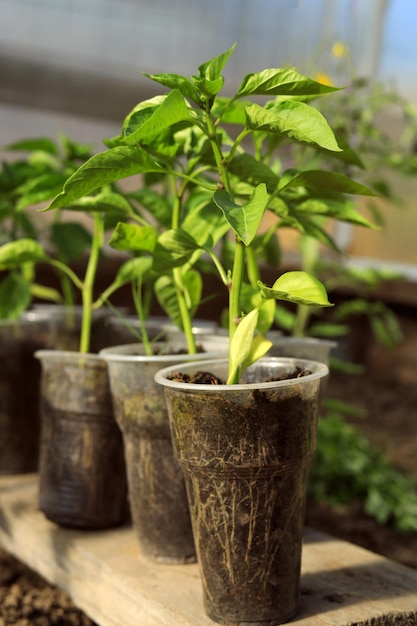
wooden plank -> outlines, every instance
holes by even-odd
[[[64,589],[79,607],[101,626],[212,626],[213,622],[204,614],[198,568],[195,564],[180,566],[151,563],[141,557],[133,531],[130,527],[98,532],[75,531],[61,528],[50,522],[37,510],[37,475],[0,478],[0,542],[3,547],[51,582]],[[410,626],[417,623],[417,572],[358,547],[307,528],[303,553],[300,613],[291,623],[297,626],[356,626],[360,624],[372,626]]]

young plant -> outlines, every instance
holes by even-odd
[[[149,268],[143,259],[130,259],[121,265],[112,283],[98,297],[94,298],[94,288],[100,257],[103,251],[105,231],[109,229],[109,225],[118,222],[122,215],[129,216],[134,215],[131,205],[119,194],[105,188],[94,196],[82,198],[79,202],[68,205],[66,209],[82,211],[92,216],[92,222],[91,243],[84,277],[80,278],[69,265],[60,260],[49,255],[41,243],[29,238],[23,238],[12,242],[8,242],[0,247],[0,271],[13,273],[18,268],[29,267],[33,272],[38,263],[46,263],[70,280],[75,289],[80,291],[82,302],[82,318],[80,338],[80,352],[88,352],[90,347],[92,320],[93,312],[103,306],[117,289],[127,284],[140,279],[145,275]],[[15,312],[23,310],[21,300],[25,293],[16,289],[13,294],[0,293],[0,305],[7,300],[9,309]],[[19,317],[15,314],[8,317]]]
[[[267,209],[283,224],[326,241],[331,239],[316,221],[318,215],[370,225],[356,210],[343,203],[346,194],[374,194],[369,189],[342,174],[324,170],[276,171],[267,161],[282,140],[302,145],[310,144],[329,154],[340,153],[348,160],[353,158],[353,151],[342,151],[327,121],[308,101],[313,97],[323,96],[337,90],[308,78],[291,69],[269,69],[246,76],[234,96],[224,97],[219,95],[224,85],[223,70],[234,50],[234,46],[201,66],[196,75],[189,78],[176,74],[148,75],[151,79],[168,88],[168,93],[138,104],[125,120],[121,135],[105,142],[109,149],[94,156],[69,178],[60,194],[52,202],[48,208],[60,208],[108,183],[136,174],[166,177],[173,183],[171,227],[160,235],[153,251],[153,268],[171,277],[177,296],[183,297],[183,309],[187,307],[187,290],[183,282],[191,263],[203,253],[210,257],[229,293],[229,320],[230,350],[228,383],[237,383],[245,367],[264,355],[270,344],[256,330],[270,301],[280,299],[309,306],[330,306],[324,286],[310,273],[301,271],[285,273],[269,288],[262,282],[255,252],[263,241],[272,240],[276,227],[264,237],[258,237],[259,228]],[[190,200],[200,192],[206,199],[203,205],[207,223],[220,220],[223,235],[234,238],[232,266],[224,267],[215,251],[215,239],[201,230],[199,213],[190,210]],[[271,98],[263,106],[248,99]]]
[[[21,238],[27,238],[43,242],[52,254],[66,263],[79,258],[87,249],[90,244],[90,235],[80,222],[62,221],[60,212],[56,212],[52,223],[40,217],[36,210],[37,206],[50,200],[58,193],[65,181],[92,152],[88,146],[75,142],[65,135],[61,135],[58,141],[43,137],[22,139],[4,147],[7,158],[3,161],[0,173],[0,244],[14,241]],[[60,282],[59,291],[37,283],[33,266],[28,262],[9,271],[0,284],[0,317],[13,318],[29,307],[33,297],[71,305],[74,299],[70,281],[66,275],[59,274]]]

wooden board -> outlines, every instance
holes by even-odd
[[[64,589],[79,607],[101,626],[214,626],[204,612],[197,564],[183,566],[156,564],[145,560],[141,556],[131,526],[108,531],[75,531],[61,528],[48,521],[37,508],[37,475],[25,475],[16,477],[0,477],[0,545],[52,583]],[[411,626],[417,623],[417,572],[353,545],[314,531],[306,529],[303,553],[300,612],[291,623],[296,626]]]

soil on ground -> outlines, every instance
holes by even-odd
[[[389,384],[363,376],[346,376],[333,373],[328,382],[327,396],[348,402],[365,410],[365,416],[355,422],[374,444],[382,448],[393,462],[403,471],[417,475],[417,387],[416,383],[393,382]],[[0,626],[95,626],[93,622],[73,605],[69,597],[63,592],[48,584],[40,577],[10,555],[0,549]],[[361,505],[357,502],[334,510],[325,504],[308,501],[306,522],[310,526],[369,549],[417,570],[417,535],[402,534],[387,526],[381,526],[363,512]]]

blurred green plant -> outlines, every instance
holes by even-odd
[[[36,209],[59,192],[64,182],[91,153],[91,147],[74,141],[62,133],[58,140],[42,137],[23,139],[2,147],[7,158],[3,159],[0,172],[0,245],[20,239],[31,239],[42,243],[52,255],[67,264],[81,257],[88,249],[91,244],[91,233],[80,221],[62,220],[62,212],[56,212],[52,223],[40,218]],[[29,260],[5,273],[0,281],[0,317],[13,318],[29,307],[33,297],[71,305],[74,301],[74,295],[71,283],[66,275],[59,273],[60,286],[59,290],[37,284],[34,265]]]
[[[398,531],[408,533],[417,532],[417,476],[407,475],[396,468],[379,448],[372,445],[360,429],[346,421],[349,416],[360,416],[364,413],[356,407],[338,401],[327,399],[324,403],[324,416],[319,420],[317,449],[311,466],[309,485],[309,495],[317,501],[325,502],[335,507],[346,505],[355,501],[363,503],[364,511],[381,524],[389,524]]]

